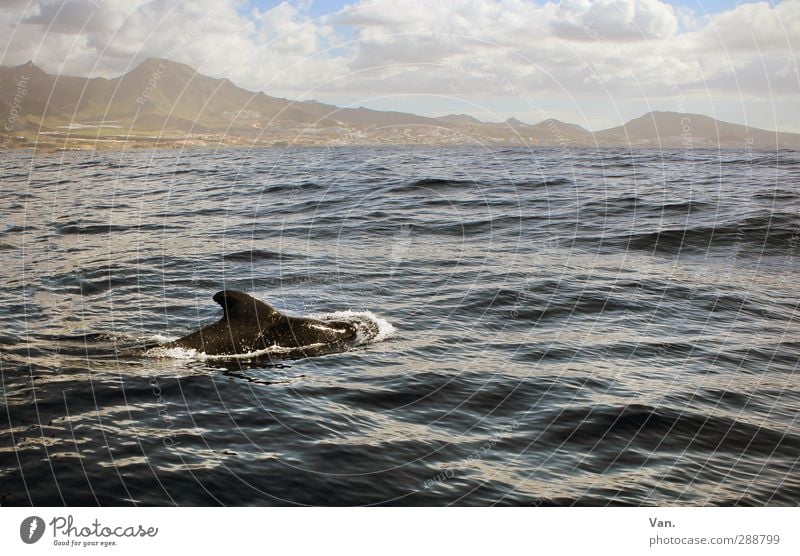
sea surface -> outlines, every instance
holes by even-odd
[[[136,150],[35,155],[27,150],[2,152],[0,190],[0,380],[0,504],[4,505],[793,505],[800,505],[800,316],[800,152],[729,150],[528,149],[475,147]],[[367,320],[379,332],[348,351],[305,359],[221,359],[190,352],[149,349],[221,318],[212,295],[225,288],[245,291],[290,314]]]

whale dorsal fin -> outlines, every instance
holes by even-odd
[[[245,320],[249,321],[266,320],[278,314],[277,311],[267,304],[249,295],[239,291],[231,290],[224,290],[218,292],[213,296],[213,300],[221,306],[223,310],[223,320],[232,321],[241,321]]]

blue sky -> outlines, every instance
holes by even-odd
[[[747,2],[739,1],[711,0],[678,0],[667,2],[670,4],[677,6],[682,6],[690,8],[699,14],[706,13],[716,13],[737,6]]]
[[[316,18],[340,11],[345,6],[352,3],[343,1],[318,1],[314,2],[288,2],[299,7],[312,17]],[[258,8],[261,11],[267,11],[281,4],[283,0],[252,0],[248,2],[249,6]]]
[[[696,12],[698,15],[708,13],[715,13],[730,9],[746,2],[742,1],[718,0],[673,0],[665,2],[672,5],[689,8]],[[323,1],[313,1],[289,2],[298,6],[315,18],[334,13],[342,9],[343,7],[353,3],[352,1],[340,1],[327,0]],[[247,5],[258,8],[261,11],[266,11],[273,8],[282,3],[282,0],[250,0]],[[544,4],[540,0],[537,4]]]

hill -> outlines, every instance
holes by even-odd
[[[654,111],[630,121],[621,126],[597,132],[595,136],[600,144],[607,144],[611,145],[624,144],[635,146],[681,146],[685,147],[722,146],[734,147],[741,146],[757,148],[798,147],[800,135],[796,134],[776,132],[720,121],[704,115]]]
[[[258,145],[430,144],[509,144],[513,145],[673,147],[746,146],[757,148],[800,147],[800,135],[774,132],[718,121],[707,116],[669,112],[652,112],[623,125],[593,133],[577,125],[549,119],[531,125],[512,117],[502,123],[482,122],[471,116],[455,114],[434,118],[401,112],[371,110],[366,108],[342,108],[313,101],[298,102],[240,88],[227,79],[204,76],[186,64],[151,57],[128,72],[114,79],[50,75],[30,62],[16,67],[0,67],[0,116],[6,123],[2,145],[12,146],[52,144],[66,147],[126,144],[130,142],[142,144],[176,142],[202,144],[218,143]]]

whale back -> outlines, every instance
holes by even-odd
[[[221,306],[223,311],[222,319],[180,339],[170,342],[169,346],[196,350],[212,355],[228,355],[249,353],[275,346],[286,348],[301,348],[304,356],[338,350],[346,342],[356,339],[357,331],[353,324],[344,322],[321,321],[309,318],[293,317],[282,314],[268,304],[240,291],[232,290],[222,290],[213,295],[213,300]]]
[[[218,292],[213,296],[213,300],[221,306],[223,310],[223,320],[233,325],[237,323],[242,323],[250,326],[254,323],[259,323],[259,329],[271,322],[281,314],[269,305],[249,295],[239,291],[233,290],[224,290]]]

